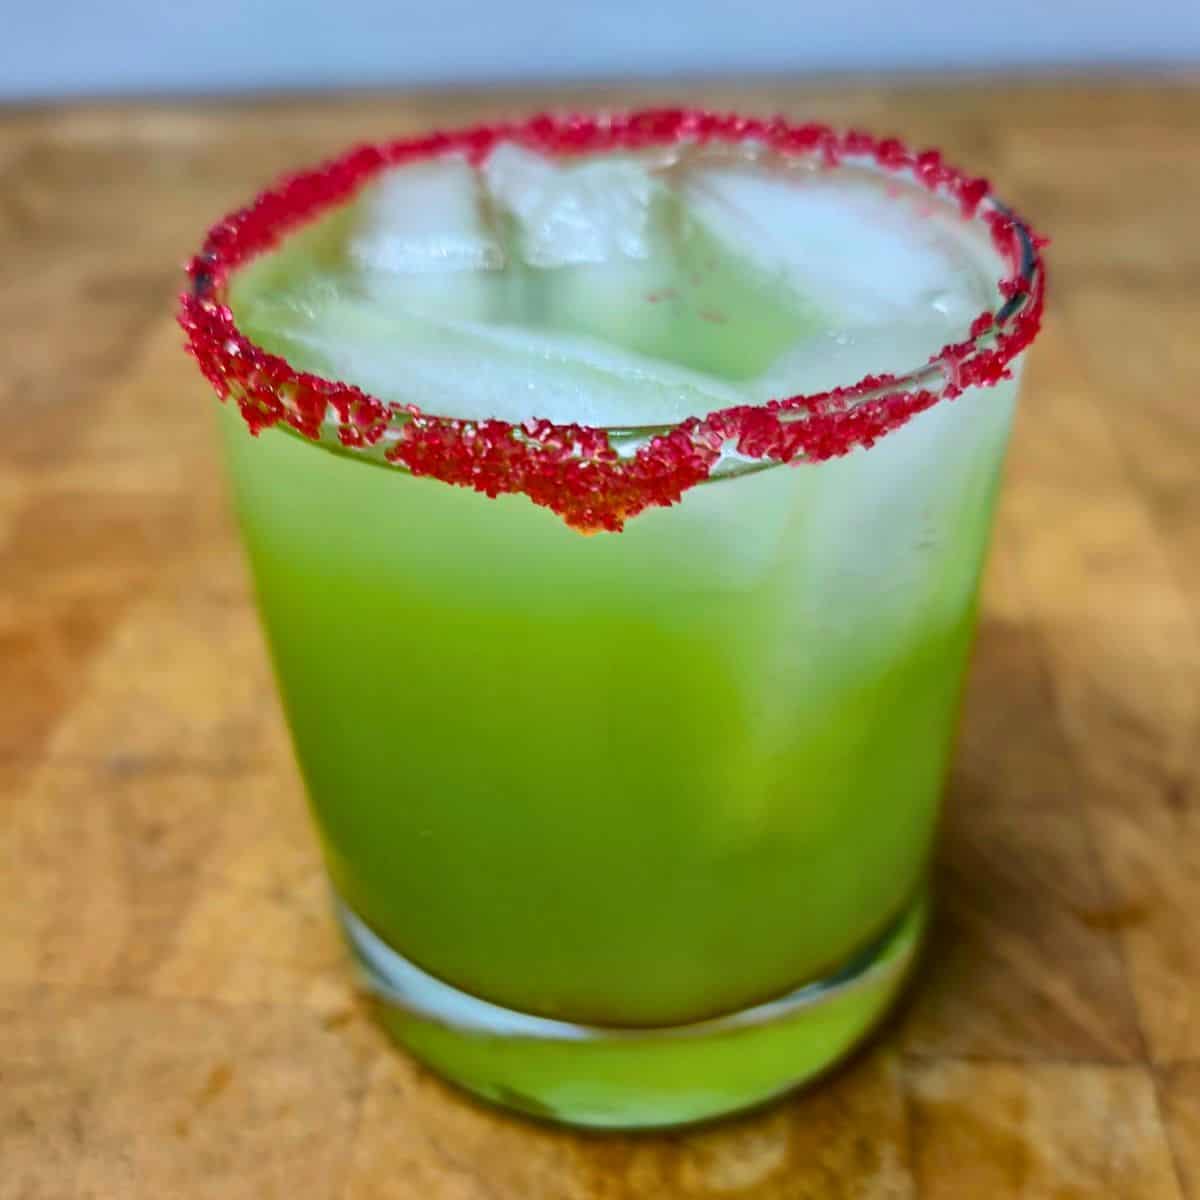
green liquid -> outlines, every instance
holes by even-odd
[[[869,471],[870,457],[707,484],[674,509],[644,513],[623,535],[583,538],[520,497],[495,500],[336,457],[280,431],[251,440],[230,411],[228,444],[246,538],[291,728],[339,893],[390,945],[439,978],[500,1005],[553,1017],[612,1025],[676,1024],[742,1008],[823,975],[879,934],[914,897],[928,857],[970,632],[974,583],[986,533],[998,455],[987,453],[945,507],[940,558],[873,628],[842,619],[882,584],[810,562],[831,518],[819,502],[837,472]],[[709,528],[722,510],[735,527],[722,539]],[[744,537],[767,543],[748,555],[736,545]]]

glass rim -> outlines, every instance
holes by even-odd
[[[252,434],[279,424],[323,446],[488,494],[523,493],[582,531],[620,530],[627,519],[649,507],[674,504],[691,486],[719,476],[730,462],[739,473],[775,464],[825,460],[870,445],[920,412],[976,386],[991,386],[1010,376],[1010,363],[1034,340],[1040,327],[1045,293],[1044,239],[994,195],[987,181],[946,163],[938,150],[911,151],[900,139],[814,124],[676,108],[613,114],[539,114],[521,122],[476,125],[355,147],[316,167],[290,175],[214,225],[187,267],[191,287],[180,296],[179,317],[189,351],[222,400],[234,399]],[[519,423],[439,415],[371,396],[353,385],[306,372],[257,345],[240,331],[225,296],[231,274],[299,228],[354,196],[374,175],[390,167],[458,152],[477,165],[503,140],[556,156],[693,144],[747,144],[831,169],[851,161],[909,177],[938,197],[956,202],[964,220],[984,223],[1006,270],[995,283],[1002,304],[975,317],[963,340],[947,344],[916,368],[865,377],[847,385],[649,425],[589,426],[531,418]]]

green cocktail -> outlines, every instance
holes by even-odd
[[[1041,276],[1023,227],[980,218],[960,176],[921,181],[858,143],[822,157],[678,125],[602,153],[546,141],[516,141],[504,133],[427,147],[394,166],[372,162],[278,234],[203,259],[189,327],[208,373],[241,403],[222,415],[234,487],[275,667],[346,931],[390,1028],[421,1057],[480,1095],[570,1122],[616,1126],[672,1124],[742,1108],[805,1080],[845,1052],[885,1010],[910,966],[922,924],[926,873],[1016,379],[979,389],[1033,336]],[[776,410],[764,402],[922,365],[946,343],[963,343],[920,378]],[[287,367],[364,389],[335,391]],[[238,336],[223,342],[204,321],[228,321]],[[979,311],[1000,309],[986,347]]]

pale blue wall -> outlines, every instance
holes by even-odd
[[[0,0],[0,98],[152,92],[202,92],[232,89],[398,85],[710,73],[941,69],[951,64],[967,69],[1133,64],[1137,66],[1200,63],[1200,0],[901,0],[743,0],[741,4],[642,0],[492,0],[428,0],[420,4],[371,0]],[[753,11],[753,19],[737,17],[737,9]]]

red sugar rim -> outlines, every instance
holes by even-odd
[[[678,109],[655,109],[617,115],[538,115],[522,123],[486,125],[357,147],[325,165],[287,177],[209,230],[202,250],[188,265],[192,288],[180,298],[179,321],[187,336],[187,348],[222,399],[234,398],[252,434],[281,423],[313,441],[336,438],[332,446],[486,494],[523,493],[582,531],[619,531],[627,519],[651,506],[668,506],[709,476],[728,450],[763,464],[820,461],[866,446],[937,402],[1009,377],[1009,364],[1037,335],[1044,304],[1045,272],[1039,249],[1045,242],[994,197],[987,182],[946,164],[937,150],[911,151],[899,140],[818,125]],[[967,340],[945,346],[924,366],[904,376],[877,375],[825,392],[730,408],[670,425],[607,429],[535,419],[516,424],[500,420],[475,421],[425,414],[413,406],[382,401],[349,384],[303,372],[253,343],[239,331],[223,293],[232,270],[277,244],[283,235],[349,197],[383,168],[458,151],[479,164],[496,144],[506,139],[553,156],[664,145],[754,142],[785,157],[836,166],[846,158],[871,161],[889,171],[906,173],[933,193],[956,200],[965,218],[984,220],[1009,271],[998,283],[1004,302],[997,312],[983,312],[971,323]]]

